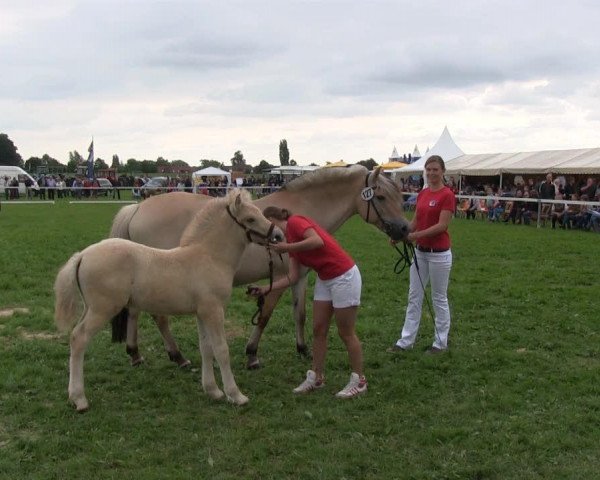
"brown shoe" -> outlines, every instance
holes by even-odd
[[[443,353],[447,350],[445,349],[441,349],[437,347],[432,346],[425,351],[425,354],[432,355],[436,355],[442,353]]]

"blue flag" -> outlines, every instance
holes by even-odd
[[[89,155],[88,154],[87,165],[87,178],[89,179],[93,179],[94,177],[94,144],[93,139],[88,149]]]

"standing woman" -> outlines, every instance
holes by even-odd
[[[335,317],[338,333],[346,347],[352,371],[349,383],[335,395],[339,398],[351,398],[367,392],[367,382],[363,373],[363,360],[361,344],[355,332],[355,327],[362,286],[361,275],[353,259],[343,250],[332,236],[311,219],[303,216],[290,214],[286,209],[270,206],[263,211],[264,216],[285,232],[286,242],[274,243],[271,248],[277,252],[289,254],[289,275],[273,282],[272,289],[282,289],[297,282],[301,265],[314,269],[317,275],[314,291],[313,314],[313,370],[308,370],[305,381],[292,391],[297,394],[308,393],[324,386],[324,367],[327,348],[327,336],[332,317]],[[251,287],[251,294],[257,296],[264,295],[270,289],[266,286]]]
[[[410,270],[410,283],[405,320],[400,339],[387,351],[397,352],[411,349],[415,342],[421,318],[424,289],[431,281],[431,294],[435,318],[435,328],[433,345],[426,352],[433,354],[448,350],[448,335],[451,321],[447,293],[450,272],[452,264],[451,242],[447,229],[454,212],[456,203],[454,194],[444,183],[445,164],[441,156],[433,155],[424,163],[428,186],[418,194],[415,214],[410,225],[411,232],[408,236],[408,241],[415,243],[415,258]]]

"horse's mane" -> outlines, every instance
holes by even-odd
[[[304,190],[308,188],[312,188],[335,183],[342,184],[353,178],[360,173],[366,176],[368,172],[367,168],[358,164],[347,167],[337,167],[323,168],[308,172],[294,179],[282,187],[281,190],[285,190],[291,192],[296,192]]]
[[[252,199],[250,193],[242,189],[233,189],[224,197],[219,197],[206,203],[192,218],[190,222],[183,231],[180,244],[183,245],[188,244],[191,238],[196,236],[197,230],[209,231],[214,223],[220,221],[224,214],[228,216],[226,208],[238,194],[241,194],[243,202],[251,202]]]

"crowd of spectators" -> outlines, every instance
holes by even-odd
[[[543,179],[530,178],[522,182],[518,181],[503,188],[493,185],[467,184],[463,190],[457,193],[459,198],[457,212],[469,219],[484,218],[491,222],[501,222],[528,225],[539,217],[544,226],[547,222],[554,228],[588,230],[600,232],[600,206],[589,202],[600,202],[600,181],[592,177],[578,179],[574,176],[556,178],[550,173]],[[460,201],[461,194],[468,197]],[[482,199],[474,198],[481,195]]]

